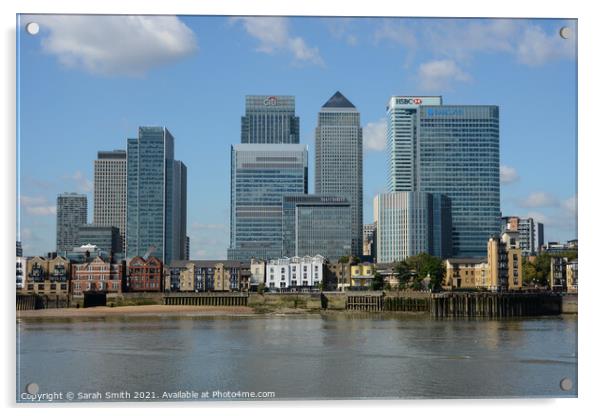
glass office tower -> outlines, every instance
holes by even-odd
[[[318,195],[289,195],[283,197],[283,226],[282,245],[283,257],[301,256],[299,257],[320,255],[328,259],[332,262],[336,262],[341,256],[349,256],[351,252],[351,207],[346,198],[338,196]]]
[[[99,226],[110,226],[118,228],[120,241],[120,247],[125,248],[126,222],[126,210],[127,170],[127,159],[126,150],[115,150],[113,151],[99,151],[97,159],[94,162],[94,200],[93,223]]]
[[[288,194],[307,194],[308,182],[308,151],[307,146],[296,144],[238,144],[231,147],[231,241],[227,259],[246,261],[252,258],[266,259],[279,258],[282,254],[282,198]]]
[[[181,226],[182,204],[186,205],[185,194],[181,189],[181,179],[176,178],[174,155],[174,138],[165,127],[140,127],[138,138],[128,139],[127,154],[127,212],[126,257],[143,256],[149,251],[167,264],[173,259],[182,259],[185,254],[180,252]]]
[[[360,114],[352,103],[338,91],[322,106],[318,116],[318,123],[315,133],[316,159],[315,174],[315,194],[322,194],[343,196],[350,202],[351,210],[352,254],[359,257],[363,250],[363,237],[362,233],[363,223],[363,160],[362,129],[360,125]]]
[[[444,196],[421,192],[398,191],[389,193],[379,194],[374,199],[374,219],[376,226],[377,262],[386,263],[402,261],[408,257],[424,253],[435,255],[439,257],[447,257],[449,246],[445,246],[445,241],[451,241],[451,213],[449,209],[449,199]]]
[[[82,194],[72,193],[64,193],[57,196],[56,227],[56,249],[57,253],[63,253],[71,250],[79,245],[79,227],[87,223],[87,196]]]
[[[241,116],[241,143],[256,143],[273,144],[282,143],[299,144],[299,117],[295,116],[295,98],[291,96],[248,95],[245,101],[245,116]]]
[[[450,198],[452,217],[452,256],[473,257],[486,256],[489,236],[499,233],[500,209],[499,184],[499,110],[497,106],[486,106],[442,105],[441,97],[404,97],[391,97],[387,108],[388,122],[387,130],[389,153],[389,191],[415,191],[446,195]]]

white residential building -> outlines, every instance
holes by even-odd
[[[304,257],[281,258],[269,261],[266,267],[266,286],[270,289],[285,289],[297,287],[316,287],[323,281],[323,268],[325,260],[323,256],[318,255],[313,257],[308,256]]]

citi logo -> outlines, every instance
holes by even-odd
[[[277,105],[277,98],[274,96],[269,96],[271,97],[266,97],[263,103],[264,103],[265,106],[273,106]]]

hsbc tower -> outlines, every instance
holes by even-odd
[[[490,236],[499,234],[500,208],[499,162],[499,107],[489,105],[443,105],[441,96],[392,96],[387,105],[388,184],[389,192],[422,192],[445,195],[450,198],[452,223],[451,244],[453,257],[480,257],[487,255],[487,242]]]

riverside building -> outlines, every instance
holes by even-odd
[[[441,97],[425,96],[420,97],[392,96],[387,104],[387,135],[389,156],[388,177],[389,192],[414,191],[447,195],[451,202],[452,224],[451,244],[454,256],[469,257],[484,256],[486,244],[490,235],[499,233],[500,209],[499,186],[499,110],[497,106],[477,105],[443,105]]]
[[[319,287],[323,279],[324,257],[318,255],[313,257],[309,256],[288,258],[273,259],[268,262],[266,266],[266,285],[268,289],[278,291],[294,288],[295,289],[309,289]]]

